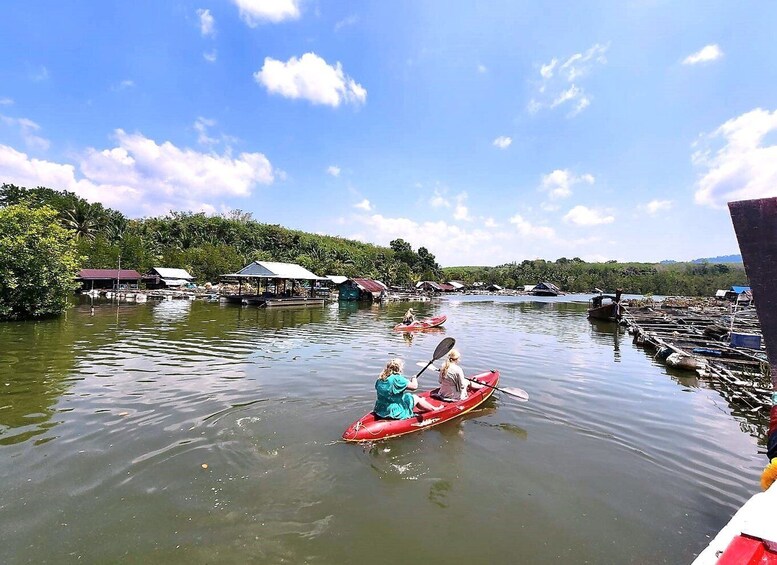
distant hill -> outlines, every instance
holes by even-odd
[[[738,254],[734,255],[719,256],[708,258],[699,258],[687,262],[691,263],[709,263],[713,264],[734,263],[742,263],[742,256]],[[666,259],[659,262],[662,264],[671,264],[676,263],[679,261]]]
[[[716,257],[695,259],[690,262],[694,263],[742,263],[742,256],[739,254],[735,255],[717,256]]]

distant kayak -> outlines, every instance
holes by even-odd
[[[393,328],[396,331],[411,331],[422,330],[441,326],[447,319],[446,315],[437,316],[416,321],[411,324],[400,323]]]
[[[372,411],[349,426],[342,436],[345,441],[354,442],[372,441],[396,437],[428,428],[456,418],[474,409],[490,397],[495,389],[488,387],[483,387],[474,391],[470,390],[468,397],[463,400],[455,402],[446,402],[436,399],[431,396],[432,391],[417,393],[436,406],[444,405],[443,409],[437,411],[423,412],[415,412],[413,417],[402,420],[398,420],[378,418]],[[467,377],[494,387],[498,385],[500,375],[498,371],[493,370]]]

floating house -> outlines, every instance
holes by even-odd
[[[454,286],[448,283],[439,283],[432,281],[421,281],[416,284],[416,289],[420,291],[432,292],[439,293],[448,292],[452,292],[456,290]]]
[[[344,276],[332,275],[325,275],[324,279],[328,279],[334,287],[338,287],[347,281],[348,277]]]
[[[557,286],[552,283],[548,282],[540,282],[532,289],[531,293],[536,296],[558,296],[561,292]]]
[[[455,291],[459,291],[463,290],[467,287],[466,286],[463,282],[459,281],[450,281],[447,283],[453,287]]]
[[[494,284],[490,284],[490,285],[486,287],[486,290],[494,292],[499,292],[503,290],[505,290],[501,286]]]
[[[81,291],[100,290],[134,290],[138,289],[142,277],[136,270],[124,269],[81,269],[75,280],[81,284]]]
[[[357,301],[366,300],[377,301],[388,292],[388,287],[383,283],[377,280],[361,278],[352,278],[347,280],[340,284],[339,289],[339,299],[346,301]]]
[[[193,283],[194,277],[185,270],[177,268],[169,268],[155,267],[150,270],[150,272],[142,277],[143,281],[148,289],[157,289],[174,288],[178,289]]]
[[[315,281],[328,280],[321,277],[296,264],[264,261],[254,261],[236,273],[221,275],[222,282],[238,282],[238,293],[225,295],[227,302],[242,304],[251,304],[264,307],[285,306],[316,306],[324,304],[324,299],[314,295]],[[243,285],[249,282],[256,285],[256,293],[251,289],[247,293],[243,293]]]

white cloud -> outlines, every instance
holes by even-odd
[[[429,203],[433,208],[450,207],[450,204],[444,193],[439,190],[440,189],[435,188],[434,193],[429,201]]]
[[[200,30],[203,37],[211,36],[215,36],[215,20],[211,14],[209,9],[198,9],[196,12],[199,17],[200,21]]]
[[[569,197],[572,193],[572,186],[582,183],[592,185],[595,181],[594,177],[590,174],[585,174],[577,176],[566,169],[562,170],[558,169],[550,173],[542,176],[541,190],[547,192],[551,200],[556,200]],[[553,207],[549,203],[547,207]]]
[[[365,199],[360,202],[354,205],[354,207],[360,209],[364,210],[368,212],[372,210],[373,206],[372,205],[368,199]]]
[[[75,166],[68,164],[60,164],[33,158],[6,145],[0,145],[0,176],[7,182],[21,186],[33,187],[45,186],[57,189],[75,190],[79,182],[75,179]]]
[[[462,221],[471,221],[472,219],[469,214],[469,211],[467,207],[464,203],[467,197],[465,193],[456,197],[456,204],[454,208],[453,216],[455,220]]]
[[[512,142],[512,138],[505,136],[499,136],[493,141],[493,145],[501,149],[505,149],[509,147]]]
[[[477,228],[469,230],[460,225],[445,220],[420,222],[401,217],[393,218],[377,214],[364,214],[356,217],[345,225],[361,224],[365,230],[364,234],[350,233],[344,235],[351,238],[387,246],[392,239],[403,238],[415,248],[423,246],[433,252],[438,262],[442,265],[482,264],[494,264],[501,261],[507,253],[500,243],[508,239],[506,234]]]
[[[0,122],[13,127],[18,127],[21,136],[27,146],[33,149],[45,151],[50,147],[50,141],[39,136],[34,133],[41,129],[39,125],[33,121],[26,118],[12,118],[0,114]]]
[[[208,128],[212,127],[216,125],[216,121],[202,117],[198,117],[195,121],[193,128],[198,132],[198,142],[202,145],[215,145],[219,141],[216,139],[208,136]]]
[[[331,165],[327,168],[326,173],[334,177],[339,177],[341,172],[341,168],[335,165]]]
[[[479,64],[478,63],[477,68],[478,73],[483,74],[487,73],[488,72],[488,68],[484,65],[483,64]]]
[[[224,197],[247,196],[259,184],[271,184],[274,179],[274,171],[269,161],[262,153],[242,153],[236,158],[226,155],[207,154],[180,148],[169,142],[159,144],[141,134],[128,134],[120,129],[115,131],[116,147],[100,150],[91,148],[86,151],[79,164],[77,174],[75,165],[57,163],[35,159],[8,146],[0,145],[0,177],[20,186],[46,186],[60,190],[69,190],[91,201],[98,201],[131,215],[143,215],[164,213],[171,209],[180,210],[205,210],[213,207],[213,203]]]
[[[719,59],[723,56],[723,52],[717,44],[711,44],[705,46],[700,50],[688,56],[683,60],[682,64],[687,65],[695,65],[695,64],[711,62]]]
[[[591,98],[579,83],[595,66],[606,64],[606,59],[605,55],[610,45],[596,44],[583,53],[576,53],[560,64],[558,58],[553,58],[550,62],[541,65],[539,71],[540,78],[536,85],[536,93],[530,100],[526,110],[533,114],[544,108],[552,109],[561,106],[572,106],[568,116],[574,116],[590,105]]]
[[[211,51],[207,52],[203,52],[203,57],[206,61],[211,62],[215,62],[217,59],[217,51],[218,50],[214,49]]]
[[[519,234],[524,237],[551,238],[555,238],[555,231],[550,227],[533,225],[527,220],[520,215],[517,214],[509,219],[509,222],[515,226]]]
[[[691,158],[695,164],[706,168],[696,185],[695,203],[715,207],[724,207],[727,201],[772,197],[777,196],[777,144],[764,145],[764,140],[768,134],[777,132],[777,110],[772,112],[758,108],[727,121],[710,134],[702,138],[702,143],[706,143],[710,146],[719,140],[723,140],[723,146],[716,151],[709,147],[696,151]]]
[[[47,80],[49,77],[49,72],[46,66],[42,66],[36,70],[32,70],[29,75],[31,80],[35,82],[39,82]]]
[[[122,91],[134,87],[135,85],[134,81],[130,79],[126,79],[121,81],[117,84],[111,87],[111,90],[116,91]]]
[[[5,97],[7,98],[0,98],[0,105],[13,105],[14,103],[13,99],[9,98]]]
[[[608,224],[614,222],[615,218],[607,212],[586,207],[587,206],[578,205],[573,208],[564,216],[563,220],[574,225],[587,227],[604,224]]]
[[[664,210],[668,210],[672,208],[673,204],[672,200],[656,200],[651,201],[644,206],[644,210],[650,215],[654,215],[658,212]]]
[[[233,0],[234,4],[238,7],[240,16],[249,27],[255,27],[262,22],[278,23],[288,19],[293,20],[300,18],[300,0]]]
[[[483,225],[488,228],[495,228],[499,227],[499,225],[494,219],[489,217],[490,218],[485,218],[483,222]]]
[[[341,31],[343,28],[347,27],[352,26],[359,22],[359,18],[355,15],[352,15],[337,22],[334,27],[334,31],[337,32]]]
[[[366,102],[367,90],[343,73],[340,61],[335,66],[331,66],[323,59],[311,51],[299,58],[293,57],[284,62],[267,57],[261,70],[254,73],[255,80],[267,88],[268,92],[294,99],[303,98],[315,104],[321,104],[337,107],[342,103],[358,105]]]

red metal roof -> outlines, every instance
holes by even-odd
[[[351,280],[364,290],[368,292],[380,292],[387,288],[383,283],[370,279],[358,278],[354,278],[349,280]]]
[[[125,280],[130,279],[141,279],[141,275],[135,270],[128,270],[124,269],[120,270],[116,269],[81,269],[77,278],[85,280],[106,280],[117,279],[117,278]]]

